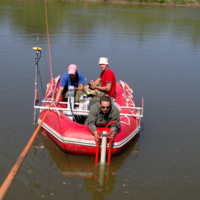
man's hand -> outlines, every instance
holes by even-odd
[[[96,84],[95,86],[93,79],[90,83],[90,86],[88,86],[92,89],[96,89]]]
[[[99,141],[100,136],[99,135],[97,131],[95,131],[94,134],[95,140],[98,141]]]
[[[111,132],[109,137],[111,137],[109,138],[113,140],[115,135],[113,134],[115,133]]]
[[[96,89],[96,86],[94,85],[92,86],[91,84],[90,88],[92,89]]]

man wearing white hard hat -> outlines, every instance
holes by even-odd
[[[58,104],[61,94],[63,97],[64,98],[68,98],[68,86],[74,86],[75,94],[75,102],[79,102],[81,95],[83,95],[85,80],[83,73],[79,71],[78,70],[77,66],[74,64],[70,64],[68,67],[68,71],[64,73],[61,79],[60,83],[60,87],[56,97],[55,104]]]
[[[115,96],[116,86],[116,80],[114,72],[109,68],[108,58],[102,57],[99,60],[99,67],[100,67],[102,71],[99,77],[94,81],[92,80],[89,85],[90,86],[85,86],[85,88],[84,88],[86,92],[96,96],[99,97],[103,97],[101,96],[107,95],[113,98]]]

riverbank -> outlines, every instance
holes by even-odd
[[[100,2],[105,1],[103,2],[114,3],[132,4],[143,5],[152,5],[169,6],[176,6],[193,7],[200,7],[200,0],[87,0],[85,1],[95,2],[93,1],[98,2],[98,1]],[[84,1],[86,0],[81,0]]]
[[[152,4],[157,5],[161,5],[178,6],[195,6],[199,7],[200,5],[200,0],[118,0],[117,2],[124,2],[136,4],[142,4],[151,5],[149,4],[154,5]],[[110,2],[116,2],[115,0],[110,0]]]

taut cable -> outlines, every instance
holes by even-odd
[[[53,79],[52,64],[51,52],[50,43],[50,39],[48,25],[48,15],[47,11],[46,0],[44,0],[45,13],[46,23],[46,31],[48,43],[48,54],[49,58],[50,70],[50,78]]]

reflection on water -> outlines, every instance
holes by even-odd
[[[80,177],[84,178],[84,185],[87,190],[92,192],[92,196],[91,199],[104,199],[105,196],[112,193],[115,186],[116,179],[116,175],[129,155],[133,152],[135,153],[136,157],[139,155],[139,148],[138,146],[139,134],[137,134],[131,143],[125,148],[123,152],[118,155],[113,157],[110,165],[95,165],[95,158],[87,156],[81,156],[68,154],[64,152],[55,145],[52,140],[51,140],[45,135],[41,133],[40,136],[44,144],[45,148],[47,148],[51,157],[52,161],[57,165],[62,175],[75,178]],[[35,143],[35,148],[41,148],[41,145],[36,145]]]
[[[65,36],[69,35],[72,43],[76,42],[75,39],[82,43],[86,43],[93,37],[103,34],[106,34],[109,28],[114,30],[127,37],[131,37],[137,39],[138,41],[142,41],[146,38],[145,36],[149,34],[154,34],[160,37],[162,33],[166,33],[167,32],[172,35],[179,38],[180,41],[189,36],[192,43],[196,46],[200,41],[198,36],[200,33],[200,22],[198,19],[199,9],[187,8],[178,8],[174,13],[174,8],[170,7],[164,7],[161,9],[157,7],[147,6],[139,6],[104,4],[94,3],[90,4],[86,3],[85,4],[81,3],[66,1],[48,1],[47,3],[50,34],[53,43],[59,34],[62,40],[66,39]],[[43,1],[34,1],[30,0],[26,1],[13,1],[1,0],[0,4],[1,8],[0,17],[0,26],[6,24],[17,34],[33,39],[37,38],[44,39],[46,31],[45,20],[44,5]],[[117,39],[118,35],[114,33],[113,37]],[[137,36],[131,33],[137,32]]]

